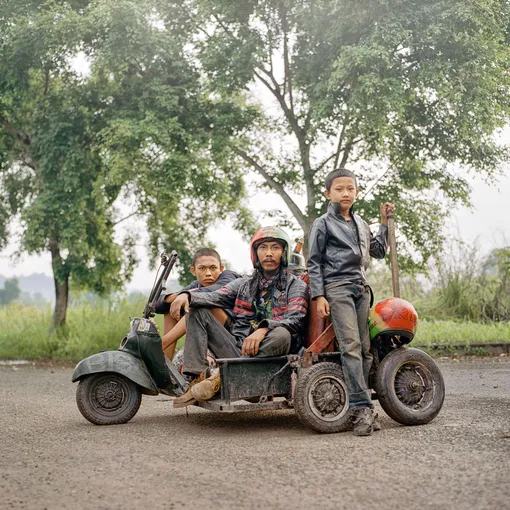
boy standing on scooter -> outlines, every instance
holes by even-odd
[[[308,269],[312,299],[317,301],[318,317],[323,318],[330,317],[340,349],[344,376],[349,392],[349,403],[353,419],[353,431],[355,435],[366,436],[379,429],[368,388],[368,376],[373,357],[370,351],[370,340],[368,328],[368,319],[371,303],[372,293],[367,281],[365,271],[369,264],[370,256],[380,259],[385,257],[388,237],[387,214],[396,208],[390,203],[381,204],[381,223],[377,235],[373,236],[366,222],[353,212],[353,205],[359,192],[355,174],[343,167],[330,172],[325,181],[325,196],[331,202],[326,213],[315,221],[310,231]]]

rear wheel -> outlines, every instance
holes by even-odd
[[[126,423],[136,414],[140,406],[142,396],[139,387],[132,381],[119,374],[113,373],[101,373],[87,376],[79,381],[76,397],[78,407],[82,415],[89,421],[97,425],[109,425]]]
[[[406,425],[419,425],[428,423],[436,417],[443,404],[445,393],[444,379],[437,365],[431,357],[421,350],[412,348],[399,348],[389,353],[382,361],[376,374],[375,387],[381,406],[390,417],[399,423]]]
[[[297,381],[294,398],[294,407],[300,421],[307,426],[321,433],[333,433],[342,431],[348,428],[350,420],[348,391],[343,376],[341,367],[334,363],[324,362],[316,364],[311,367],[300,372]]]

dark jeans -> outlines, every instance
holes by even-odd
[[[342,365],[346,384],[349,391],[349,401],[350,407],[363,407],[372,406],[370,391],[368,387],[368,376],[373,357],[370,351],[370,340],[368,326],[371,294],[368,286],[353,284],[347,284],[339,286],[326,287],[326,298],[330,305],[331,310],[330,314],[334,329],[341,353]]]
[[[183,373],[198,375],[209,366],[207,359],[207,349],[211,351],[216,358],[234,358],[241,357],[241,349],[235,337],[216,320],[209,309],[198,307],[191,307],[188,314],[186,336],[184,350]],[[284,355],[290,353],[291,343],[291,333],[283,327],[277,327],[267,333],[259,347],[259,351],[256,357],[267,357]]]

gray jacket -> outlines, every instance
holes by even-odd
[[[328,208],[327,213],[315,220],[310,231],[308,269],[312,299],[325,295],[325,286],[334,282],[349,281],[362,281],[366,283],[365,269],[369,266],[370,256],[380,259],[384,258],[387,250],[387,225],[380,224],[378,233],[373,236],[367,223],[356,214],[352,214],[356,228],[352,228],[349,224],[339,213],[339,204],[331,203]]]

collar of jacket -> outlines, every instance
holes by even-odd
[[[345,219],[340,213],[340,203],[336,202],[330,202],[329,206],[328,207],[328,212],[333,214],[338,217]],[[350,209],[349,213],[350,213],[351,217],[355,218],[354,209],[354,204]]]

